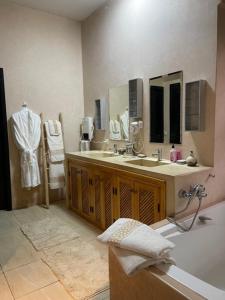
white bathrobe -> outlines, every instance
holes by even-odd
[[[22,187],[26,188],[37,187],[40,183],[40,176],[37,155],[37,150],[40,142],[41,130],[41,126],[40,128],[41,122],[40,117],[29,109],[23,108],[22,110],[12,115],[12,126],[15,139],[17,147],[21,152],[21,181]]]

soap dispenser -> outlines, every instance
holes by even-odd
[[[194,155],[193,151],[190,151],[190,153],[188,157],[186,158],[186,162],[188,166],[196,166],[197,162],[197,159]]]
[[[177,152],[175,148],[175,145],[173,144],[171,149],[170,152],[170,159],[172,162],[176,162],[177,160]]]

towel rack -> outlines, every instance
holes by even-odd
[[[40,144],[41,155],[43,168],[44,178],[45,203],[41,203],[43,207],[48,209],[49,207],[49,173],[48,175],[49,166],[47,158],[48,154],[47,149],[47,138],[44,126],[44,118],[43,113],[40,114],[41,122],[41,146]],[[62,132],[62,136],[64,145],[65,145],[64,140],[63,120],[62,113],[59,113],[59,115],[58,119],[61,124]]]

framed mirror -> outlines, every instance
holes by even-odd
[[[129,105],[129,93],[128,84],[126,84],[121,86],[112,88],[109,89],[109,113],[110,117],[109,126],[109,135],[111,140],[129,140],[129,113],[128,109]]]
[[[183,71],[172,73],[165,75],[149,79],[150,93],[150,142],[155,143],[162,143],[181,144],[182,140],[182,100],[183,78]]]

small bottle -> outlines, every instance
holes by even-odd
[[[175,150],[177,151],[177,160],[181,160],[182,158],[181,150],[179,149]]]
[[[172,148],[170,151],[170,159],[172,162],[176,162],[177,160],[177,152],[174,145],[173,143]]]

